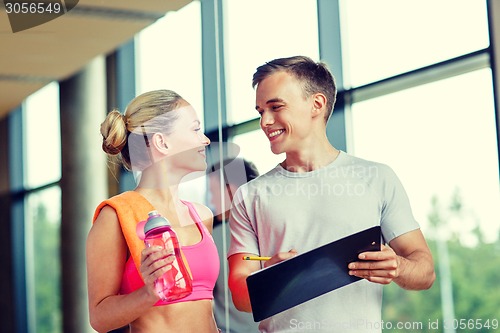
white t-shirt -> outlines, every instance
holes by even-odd
[[[413,216],[407,195],[400,181],[391,168],[383,164],[367,161],[341,152],[335,161],[320,169],[305,173],[288,172],[279,165],[267,173],[240,187],[233,200],[230,219],[231,241],[228,257],[238,253],[252,253],[263,256],[269,256],[294,249],[301,253],[376,225],[380,225],[384,241],[388,243],[396,237],[420,227]],[[362,280],[328,293],[262,321],[259,326],[260,332],[306,332],[322,330],[326,332],[381,332],[381,317],[382,285]]]

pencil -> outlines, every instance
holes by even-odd
[[[242,260],[256,260],[265,261],[270,259],[271,257],[252,256],[244,256],[243,255]]]

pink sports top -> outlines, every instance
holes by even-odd
[[[192,218],[195,222],[202,236],[201,241],[193,245],[186,246],[182,246],[182,250],[190,268],[193,280],[193,290],[191,294],[181,299],[170,302],[160,300],[154,305],[158,306],[181,302],[205,299],[213,299],[213,289],[219,273],[219,262],[217,249],[212,237],[206,227],[202,222],[197,212],[191,203],[182,201],[188,208]],[[127,261],[122,280],[120,291],[121,294],[127,294],[144,286],[144,283],[131,256]]]

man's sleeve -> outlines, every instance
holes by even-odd
[[[259,254],[258,239],[255,230],[255,218],[251,209],[252,198],[250,198],[246,186],[241,186],[234,196],[231,208],[229,221],[231,238],[230,239],[230,247],[227,255],[228,257],[234,254],[241,253],[250,253]]]
[[[389,166],[381,167],[382,185],[383,203],[381,217],[381,224],[384,240],[388,243],[393,239],[403,234],[419,228],[420,227],[413,215],[408,196],[401,182],[393,170]]]

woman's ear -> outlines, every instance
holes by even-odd
[[[161,152],[166,153],[166,150],[168,150],[168,146],[166,140],[166,139],[163,134],[159,133],[154,133],[152,139],[153,145],[155,148],[156,149]]]
[[[312,116],[315,117],[319,116],[324,114],[326,105],[327,103],[327,99],[325,95],[321,93],[317,93],[312,96],[313,107],[312,112]]]

